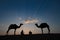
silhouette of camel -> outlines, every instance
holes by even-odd
[[[48,33],[50,33],[49,25],[46,23],[42,23],[38,26],[37,22],[36,25],[35,23],[36,27],[41,28],[42,32],[43,35],[43,28],[47,28],[48,29]]]
[[[21,27],[23,24],[22,23],[18,26],[15,24],[13,24],[9,25],[7,32],[8,35],[9,30],[14,29],[14,34],[15,36],[16,29]]]

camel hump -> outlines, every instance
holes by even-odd
[[[12,24],[9,26],[18,26],[16,24]]]
[[[12,24],[8,27],[10,28],[14,28],[19,27],[15,24]]]
[[[41,26],[46,26],[44,27],[50,26],[46,23],[41,23],[40,27]]]
[[[40,23],[46,25],[48,24],[46,23]]]
[[[13,25],[17,25],[15,24],[10,24]]]

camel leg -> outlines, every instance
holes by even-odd
[[[42,32],[43,35],[43,28],[41,28]]]
[[[48,26],[47,30],[48,28],[48,33],[50,33],[50,30]]]
[[[16,32],[16,28],[14,31],[14,36]]]

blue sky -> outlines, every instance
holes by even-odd
[[[26,19],[27,20],[31,21],[30,22],[30,24],[25,24],[22,26],[23,27],[16,31],[20,32],[18,31],[23,29],[25,32],[26,34],[26,30],[28,30],[28,28],[31,28],[29,30],[31,30],[32,27],[32,30],[36,30],[32,32],[35,33],[37,32],[38,33],[42,32],[41,31],[41,30],[37,28],[34,24],[37,22],[39,24],[43,22],[45,22],[49,24],[50,25],[51,33],[55,33],[53,32],[58,33],[60,33],[59,29],[60,31],[59,27],[60,29],[60,0],[0,0],[0,32],[2,32],[0,34],[2,34],[2,33],[5,34],[7,29],[9,28],[7,27],[11,24],[15,24],[19,25],[21,22],[24,23]],[[27,29],[25,29],[23,28],[27,28]],[[13,34],[13,33],[11,30],[12,34]],[[33,21],[34,19],[34,23]],[[25,27],[26,25],[27,27]],[[27,21],[27,22],[28,22],[29,21]],[[46,29],[45,28],[45,30],[46,30]],[[28,33],[29,32],[27,32],[27,33]],[[28,26],[29,26],[29,27],[28,27]]]

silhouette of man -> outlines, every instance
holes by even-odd
[[[21,32],[21,35],[24,35],[23,29]]]
[[[31,33],[33,32],[29,31],[29,35],[33,34]]]

